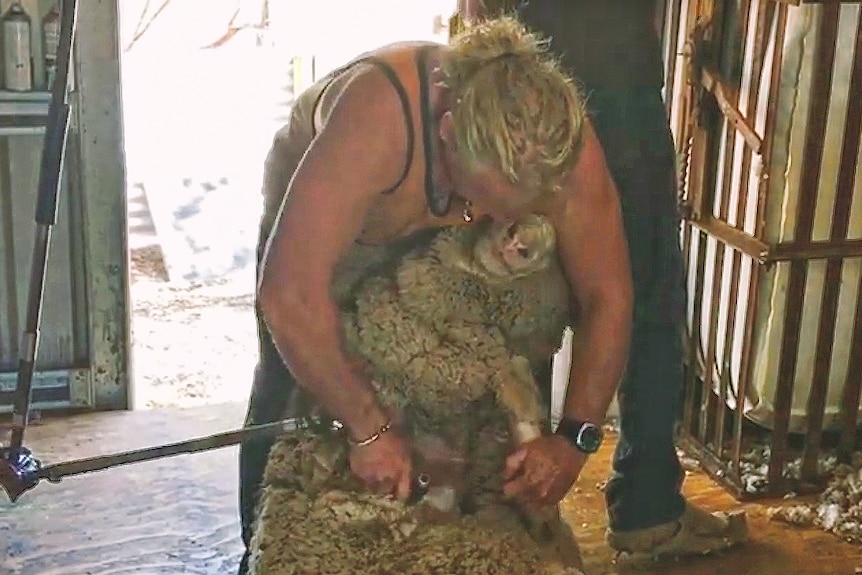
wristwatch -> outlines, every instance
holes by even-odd
[[[589,454],[595,453],[601,445],[603,440],[603,433],[600,427],[590,422],[563,417],[558,426],[555,433],[567,439],[579,450],[584,453]]]

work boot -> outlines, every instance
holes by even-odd
[[[687,503],[684,513],[679,520],[644,529],[624,532],[608,530],[606,534],[606,540],[610,547],[618,552],[617,564],[621,566],[628,564],[634,567],[653,562],[662,558],[704,555],[728,549],[744,542],[748,536],[746,520],[744,511],[728,513],[717,512],[712,514],[698,507]]]

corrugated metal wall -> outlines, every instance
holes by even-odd
[[[89,1],[79,3],[76,75],[72,93],[73,114],[57,220],[49,252],[34,389],[34,407],[126,407],[128,394],[128,322],[126,286],[125,199],[119,92],[119,65],[116,48],[117,1]],[[7,411],[15,385],[19,346],[25,317],[35,226],[34,216],[38,175],[49,95],[39,91],[24,95],[0,91],[0,411]],[[53,3],[49,0],[27,0],[22,3],[32,20],[35,88],[41,88],[41,20]],[[5,12],[11,0],[2,0],[0,8]]]

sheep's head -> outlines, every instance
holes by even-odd
[[[548,267],[555,253],[556,239],[554,227],[546,217],[534,214],[515,221],[492,223],[482,231],[475,244],[473,256],[479,269],[491,279],[506,280],[525,276],[542,271]]]

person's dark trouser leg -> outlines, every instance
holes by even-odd
[[[288,404],[291,396],[298,383],[284,364],[273,342],[257,305],[255,309],[259,349],[259,359],[255,369],[251,392],[244,426],[275,422],[288,416]],[[241,534],[245,549],[238,571],[238,575],[245,575],[248,571],[248,563],[250,556],[250,543],[252,536],[260,489],[270,450],[276,439],[264,438],[245,441],[240,445],[239,462],[239,506],[241,526]],[[266,235],[266,230],[262,229],[258,247],[258,267],[262,258]]]
[[[679,403],[679,387],[675,382],[682,379],[681,354],[682,345],[679,331],[669,326],[637,326],[633,335],[629,374],[621,386],[619,395],[621,431],[614,457],[614,473],[608,484],[606,495],[611,529],[623,532],[653,527],[678,519],[683,514],[685,502],[680,492],[683,475],[676,453],[673,438],[673,428],[676,421]]]
[[[287,416],[288,399],[292,390],[297,384],[290,372],[284,365],[267,331],[260,314],[256,311],[261,352],[260,359],[255,369],[251,395],[244,425],[247,426],[277,421]],[[270,450],[275,440],[274,437],[244,441],[240,446],[239,461],[240,517],[243,543],[246,549],[237,575],[245,575],[248,569],[249,551],[261,485]]]
[[[662,101],[658,89],[646,88],[612,92],[595,92],[588,95],[593,121],[621,196],[635,291],[635,319],[628,369],[619,391],[621,433],[614,458],[614,471],[606,493],[611,530],[631,531],[655,526],[675,520],[682,515],[686,504],[680,492],[683,473],[674,446],[674,429],[679,416],[683,379],[682,368],[683,352],[682,345],[685,298],[675,180],[675,154]]]

